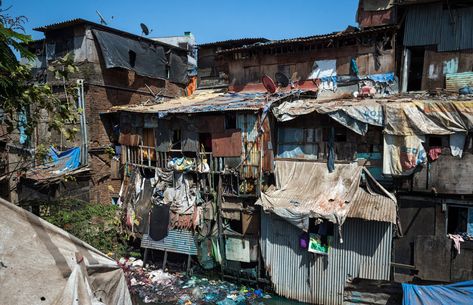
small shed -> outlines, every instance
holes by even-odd
[[[344,287],[346,283],[356,278],[379,280],[390,280],[391,249],[393,233],[393,227],[396,223],[397,213],[396,199],[374,180],[366,169],[356,164],[337,164],[334,172],[328,173],[325,163],[277,160],[275,166],[276,186],[263,194],[258,202],[264,210],[261,221],[261,249],[266,270],[277,293],[286,297],[300,301],[316,304],[343,304]],[[313,236],[320,237],[320,234],[312,234],[314,225],[319,226],[325,223],[332,225],[334,229],[328,236],[325,247],[312,251]],[[309,246],[304,246],[304,238],[309,235]]]

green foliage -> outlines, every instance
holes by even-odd
[[[24,30],[22,26],[26,19],[25,17],[14,18],[6,14],[6,10],[0,10],[0,106],[4,114],[4,124],[6,125],[8,134],[0,136],[8,136],[21,127],[27,136],[31,136],[37,126],[43,118],[40,110],[46,110],[49,114],[47,123],[50,130],[61,132],[68,139],[72,139],[78,130],[70,125],[76,124],[78,120],[78,112],[75,106],[74,99],[76,90],[74,86],[67,84],[68,79],[72,73],[76,73],[78,69],[73,63],[73,56],[69,54],[53,62],[49,70],[54,74],[57,80],[63,83],[65,98],[59,98],[49,85],[36,83],[31,67],[27,65],[21,65],[17,60],[12,50],[18,51],[21,57],[31,60],[35,56],[27,50],[27,45],[31,40],[31,36],[19,32]],[[19,122],[18,113],[25,113],[27,122]]]
[[[126,243],[128,239],[122,228],[119,208],[115,206],[93,203],[86,203],[75,200],[64,200],[51,205],[59,205],[58,211],[53,213],[49,216],[43,217],[48,221],[62,228],[82,240],[105,253],[113,253],[115,259],[125,255],[126,251]]]

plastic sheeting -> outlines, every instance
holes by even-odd
[[[187,84],[188,80],[187,71],[187,65],[186,60],[175,54],[170,54],[170,62],[169,60],[170,65],[169,78],[171,82],[179,83],[183,84]]]
[[[417,166],[427,162],[427,155],[422,143],[425,142],[425,137],[416,135],[408,136],[395,136],[384,134],[383,170],[383,174],[396,176],[412,174]]]
[[[123,272],[116,262],[89,245],[64,231],[27,211],[4,200],[0,199],[0,258],[1,265],[0,272],[0,300],[9,304],[37,304],[52,305],[73,304],[96,305],[132,305],[127,285]]]
[[[355,163],[351,164],[337,164],[333,172],[329,174],[325,163],[311,162],[285,161],[277,160],[275,167],[276,186],[271,187],[268,191],[261,193],[261,197],[256,204],[261,205],[265,211],[272,212],[288,221],[294,225],[304,230],[308,230],[308,218],[322,218],[341,225],[345,220],[351,208],[361,203],[352,202],[360,187],[361,174],[368,171]],[[395,223],[396,207],[396,199],[374,181],[369,173],[366,178],[376,186],[377,193],[370,189],[368,198],[377,201],[384,199],[378,196],[391,198],[384,207],[384,200],[381,205],[383,212],[383,216],[377,215],[371,215],[369,220],[385,221]]]
[[[80,166],[80,147],[75,147],[70,149],[63,152],[58,151],[52,147],[50,147],[49,155],[55,165],[57,173],[61,173],[69,171],[76,169]]]
[[[447,304],[466,305],[473,304],[473,281],[466,281],[448,285],[428,285],[424,286],[402,283],[403,294],[403,305],[442,305]]]
[[[135,71],[137,74],[153,78],[167,78],[167,73],[166,68],[167,62],[164,49],[150,42],[140,41],[128,38],[108,32],[93,29],[93,32],[98,41],[106,68],[122,68]]]

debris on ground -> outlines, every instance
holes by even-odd
[[[125,272],[131,294],[139,297],[145,303],[163,303],[181,305],[215,304],[220,305],[264,305],[264,300],[272,298],[270,294],[265,293],[260,289],[255,289],[243,286],[238,286],[232,283],[220,280],[214,280],[203,277],[191,276],[190,278],[183,273],[172,273],[157,269],[147,268],[143,267],[143,261],[132,258],[126,259],[122,258],[118,262]]]

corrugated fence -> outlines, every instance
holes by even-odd
[[[299,235],[303,232],[276,215],[263,213],[261,228],[261,249],[264,262],[276,292],[283,296],[303,302],[328,305],[343,304],[343,294],[346,281],[353,278],[360,278],[382,280],[389,280],[390,274],[392,231],[392,225],[384,222],[366,221],[355,219],[347,219],[342,228],[343,244],[339,240],[338,232],[335,233],[333,246],[329,251],[329,256],[315,255],[299,248]]]

